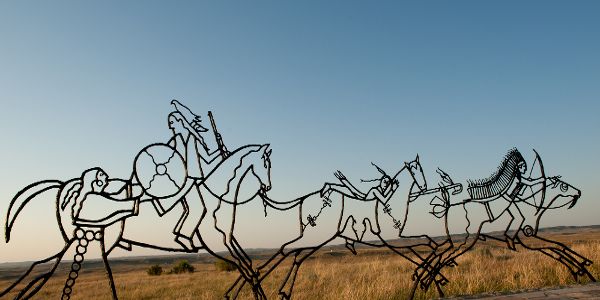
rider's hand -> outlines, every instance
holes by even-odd
[[[339,170],[334,173],[334,174],[336,177],[337,178],[340,180],[345,180],[347,179],[344,174],[340,171]]]

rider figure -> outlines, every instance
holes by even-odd
[[[176,100],[171,102],[176,109],[168,115],[168,126],[172,130],[173,134],[168,144],[184,157],[187,177],[185,184],[181,192],[174,196],[158,200],[161,205],[155,205],[160,216],[171,210],[177,203],[181,202],[183,206],[183,212],[173,231],[175,235],[175,241],[188,250],[194,250],[199,248],[193,243],[193,238],[204,211],[202,196],[199,191],[198,186],[219,162],[223,156],[219,148],[211,152],[204,140],[204,137],[200,134],[208,131],[201,123],[201,119],[187,108]],[[164,211],[159,207],[165,207]]]
[[[168,144],[177,150],[184,158],[186,165],[188,176],[197,179],[202,179],[212,170],[211,165],[216,165],[221,160],[215,161],[221,156],[220,149],[215,149],[212,153],[204,140],[204,137],[200,134],[209,130],[202,126],[200,117],[194,114],[185,106],[181,104],[176,100],[172,100],[172,104],[176,107],[176,111],[170,113],[168,117],[168,126],[173,131],[173,135]]]
[[[543,182],[544,178],[542,177],[535,179],[524,177],[527,170],[527,164],[523,157],[517,149],[513,149],[508,152],[505,158],[497,173],[487,180],[483,180],[476,183],[470,182],[468,190],[472,200],[484,203],[487,211],[490,222],[493,222],[506,212],[511,216],[511,220],[508,225],[504,233],[508,247],[515,251],[515,239],[525,219],[517,205],[520,201],[526,186],[532,186]],[[498,197],[497,191],[501,192]]]
[[[374,164],[373,164],[382,175],[381,179],[367,180],[361,180],[364,182],[370,182],[379,181],[379,184],[370,188],[366,194],[362,192],[348,181],[344,174],[339,170],[334,174],[343,185],[328,183],[326,183],[321,190],[321,196],[324,197],[331,193],[334,190],[344,195],[363,201],[373,201],[374,203],[373,215],[364,217],[362,221],[364,227],[361,236],[356,236],[357,240],[361,240],[367,228],[366,226],[367,222],[371,225],[371,229],[375,234],[379,234],[380,230],[378,223],[376,219],[378,206],[379,202],[384,207],[386,207],[394,191],[398,188],[399,184],[398,179],[392,179],[384,171]],[[354,254],[356,254],[355,245],[355,240],[353,239],[346,238],[345,246]],[[341,226],[344,227],[348,219],[354,216],[349,216],[343,220]],[[353,228],[356,235],[357,231]]]

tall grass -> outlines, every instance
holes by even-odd
[[[333,252],[321,251],[303,264],[298,275],[293,295],[294,299],[406,299],[413,283],[411,279],[414,266],[402,258],[387,251],[361,249],[356,257],[348,252]],[[518,252],[508,250],[504,245],[489,242],[476,247],[458,260],[459,266],[442,271],[451,282],[444,287],[447,296],[468,295],[483,293],[499,293],[518,290],[575,284],[573,277],[562,265],[540,253],[520,248]],[[150,276],[146,274],[147,265],[140,265],[138,269],[119,270],[118,265],[113,268],[119,299],[222,299],[223,293],[237,277],[237,272],[218,271],[213,263],[194,264],[196,272],[189,274]],[[102,269],[85,270],[85,265],[75,286],[72,299],[110,299],[108,284]],[[68,270],[61,269],[33,299],[59,299]],[[595,262],[600,263],[600,242],[592,239],[585,239],[571,243],[572,249]],[[283,263],[265,282],[264,287],[269,298],[276,299],[278,288],[290,264]],[[438,297],[433,286],[428,292],[418,291],[415,299],[432,299]],[[241,294],[240,299],[253,299],[250,289],[245,287]],[[595,277],[600,277],[600,267],[596,263],[589,268]],[[9,281],[1,281],[0,289],[9,285]],[[589,282],[586,278],[581,282]],[[15,292],[8,297],[14,297]]]

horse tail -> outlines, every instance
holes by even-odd
[[[5,239],[6,243],[9,243],[11,230],[18,215],[23,209],[28,202],[39,195],[49,190],[62,187],[63,181],[53,180],[44,180],[31,184],[19,191],[11,201],[8,208],[5,225]]]
[[[271,199],[267,196],[262,194],[259,194],[263,201],[263,205],[272,207],[273,208],[277,210],[284,211],[291,209],[300,205],[309,197],[315,195],[319,193],[319,191],[316,191],[297,198],[289,201],[284,201],[282,202]]]

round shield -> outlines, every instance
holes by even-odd
[[[139,152],[134,161],[134,173],[136,178],[146,193],[157,198],[164,198],[172,196],[178,193],[184,186],[187,175],[185,164],[181,154],[167,144],[153,144],[146,147]]]

